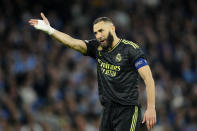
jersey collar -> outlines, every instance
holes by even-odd
[[[116,45],[110,50],[108,50],[108,52],[112,52],[120,43],[122,39],[120,39]]]

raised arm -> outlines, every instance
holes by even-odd
[[[86,54],[87,50],[87,47],[84,41],[77,39],[74,38],[69,35],[59,31],[51,27],[49,22],[47,18],[45,17],[43,13],[41,13],[42,20],[36,19],[30,19],[29,22],[30,25],[39,30],[43,31],[48,34],[55,39],[66,46],[75,50],[83,54]]]
[[[138,69],[138,71],[143,80],[144,80],[146,88],[147,98],[147,109],[144,115],[143,122],[141,123],[146,123],[147,127],[149,130],[153,128],[156,123],[156,119],[155,102],[155,87],[154,82],[150,68],[147,64],[146,66],[144,66]]]

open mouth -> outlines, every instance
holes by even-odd
[[[107,40],[100,40],[100,43],[103,43]]]

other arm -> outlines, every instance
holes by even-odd
[[[144,116],[142,123],[145,123],[146,122],[147,127],[149,130],[153,128],[156,123],[156,119],[155,102],[155,87],[154,82],[150,68],[147,64],[146,66],[144,66],[138,69],[138,71],[142,79],[144,80],[146,88],[147,98],[147,108],[145,113]]]

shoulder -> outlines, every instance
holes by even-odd
[[[125,47],[123,47],[127,50],[125,50],[132,59],[135,60],[138,58],[142,57],[145,58],[145,56],[144,52],[141,47],[137,44],[131,41],[123,39],[122,42]]]
[[[127,49],[136,49],[140,48],[139,45],[131,41],[125,39],[121,39],[123,40],[121,41]]]

